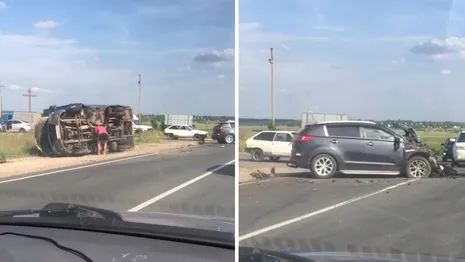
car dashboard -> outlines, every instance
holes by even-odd
[[[90,261],[129,262],[174,261],[210,262],[217,261],[234,261],[234,250],[230,249],[164,240],[146,237],[141,237],[110,233],[105,233],[82,230],[37,227],[0,225],[0,261],[4,262],[23,261],[45,262],[54,261]],[[57,244],[65,248],[76,250],[85,255],[89,260],[77,254],[73,254],[72,250],[67,251],[57,246]]]

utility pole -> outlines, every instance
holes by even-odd
[[[269,61],[271,68],[271,101],[272,119],[272,123],[275,128],[275,110],[274,91],[274,63],[273,48],[270,48],[270,56]]]
[[[141,116],[141,76],[139,73],[139,81],[138,79],[139,90],[138,107],[138,111],[139,125],[141,125],[141,119],[142,121]]]
[[[29,112],[32,112],[32,97],[37,97],[37,95],[32,95],[32,91],[30,87],[27,92],[27,94],[24,94],[22,95],[28,97],[28,104]]]

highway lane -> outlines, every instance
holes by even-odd
[[[358,251],[382,253],[398,253],[411,254],[420,253],[465,258],[465,179],[435,178],[410,182],[403,178],[371,178],[318,180],[302,178],[291,178],[287,177],[239,186],[240,225],[239,234],[240,244],[277,249]],[[400,182],[405,184],[396,187]]]
[[[11,182],[0,184],[0,210],[31,208],[39,208],[48,202],[72,202],[100,207],[118,211],[126,211],[158,196],[158,201],[143,207],[140,211],[150,211],[171,212],[187,214],[234,217],[234,163],[184,187],[179,186],[208,172],[234,159],[234,145],[223,146],[216,144],[209,144],[199,147],[192,147],[153,156],[149,156],[63,172]],[[160,195],[174,188],[177,189],[166,195]]]

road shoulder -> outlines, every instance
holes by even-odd
[[[60,158],[44,157],[35,157],[19,158],[10,160],[6,163],[0,165],[1,171],[0,180],[19,177],[21,176],[46,172],[52,172],[67,168],[76,168],[80,166],[84,166],[111,161],[112,162],[125,159],[129,157],[141,156],[151,154],[163,153],[188,147],[193,147],[202,146],[194,141],[162,141],[164,142],[153,144],[147,144],[137,145],[134,149],[123,152],[104,155],[90,155],[78,157],[64,157]]]

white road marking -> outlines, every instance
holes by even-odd
[[[349,204],[381,193],[401,186],[419,180],[419,178],[413,179],[402,182],[371,193],[347,200],[339,203],[319,210],[297,217],[275,224],[246,234],[239,237],[238,241],[242,241],[261,234],[283,227],[300,221],[317,215]]]
[[[140,155],[139,155],[123,158],[105,161],[92,164],[78,166],[76,167],[61,169],[34,175],[25,176],[23,177],[0,181],[0,184],[8,183],[33,178],[45,176],[59,173],[73,171],[77,170],[91,167],[104,165],[119,162],[146,157],[148,157],[157,155],[161,155],[161,153],[160,152],[156,152],[152,153]],[[183,148],[175,148],[177,149],[163,151],[163,153],[165,153],[175,151],[182,149]]]
[[[202,179],[214,173],[219,170],[224,168],[229,165],[235,162],[235,160],[232,160],[212,170],[194,178],[165,192],[146,201],[128,210],[128,212],[135,212],[140,210],[176,192]]]

